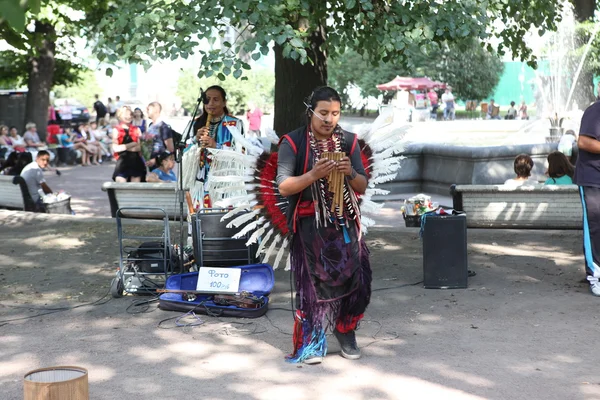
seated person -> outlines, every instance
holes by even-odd
[[[11,126],[9,130],[9,137],[6,137],[5,140],[9,145],[10,146],[12,146],[14,151],[19,152],[24,152],[26,151],[25,146],[25,142],[22,137],[18,134],[18,130],[15,126]]]
[[[26,126],[26,131],[23,136],[26,146],[26,150],[31,153],[34,158],[37,158],[37,152],[40,150],[46,150],[48,147],[46,143],[41,140],[37,132],[37,128],[35,123],[29,122]],[[53,161],[54,157],[54,153],[50,152],[50,161]]]
[[[39,193],[40,188],[45,194],[49,194],[53,192],[46,183],[43,173],[43,169],[47,168],[50,160],[49,152],[45,150],[41,150],[37,152],[36,160],[25,166],[21,172],[21,177],[25,180],[31,197],[36,205],[36,211],[41,212],[45,212],[43,201]]]
[[[547,159],[549,164],[548,169],[546,174],[550,177],[545,182],[546,185],[552,184],[557,185],[568,185],[573,184],[572,178],[574,174],[574,168],[564,154],[559,151],[554,151],[548,155]]]
[[[89,124],[84,123],[79,125],[79,136],[85,139],[84,143],[86,144],[91,153],[91,160],[90,160],[93,165],[97,165],[101,163],[102,149],[100,142],[98,142],[95,136],[91,133]]]
[[[510,106],[505,117],[505,119],[512,120],[516,119],[517,113],[517,111],[515,107],[515,102],[513,101],[511,101]]]
[[[175,173],[172,170],[175,164],[174,156],[171,152],[165,151],[160,154],[156,157],[156,161],[159,167],[154,169],[152,172],[147,175],[146,181],[154,183],[171,182],[176,182],[177,180]]]
[[[94,137],[101,148],[102,152],[102,155],[108,158],[112,156],[112,154],[109,150],[112,140],[106,133],[106,131],[99,129],[97,123],[93,120],[90,124],[90,135]]]
[[[16,163],[14,167],[11,171],[10,175],[20,175],[22,170],[28,165],[33,162],[33,158],[31,153],[29,152],[25,152],[21,153],[18,153],[17,159]]]
[[[537,180],[531,178],[531,171],[534,165],[532,158],[528,155],[524,154],[520,154],[515,158],[514,165],[514,170],[517,176],[504,182],[504,186],[517,187],[524,185],[536,185],[538,184]]]
[[[527,106],[524,100],[523,100],[519,109],[519,118],[522,120],[528,120],[529,118],[528,114],[527,113]]]
[[[0,174],[5,175],[15,175],[17,174],[12,171],[14,171],[17,165],[18,159],[18,155],[21,153],[13,152],[8,155],[8,156],[6,160],[2,165],[0,168]]]
[[[495,104],[494,99],[491,99],[489,104],[488,107],[487,115],[486,119],[497,119],[497,120],[501,119],[499,115],[499,108],[500,107]]]
[[[81,154],[81,165],[86,166],[90,165],[89,162],[91,151],[85,143],[78,135],[72,132],[70,128],[65,128],[65,132],[57,136],[59,144],[66,148],[71,148],[80,152]]]

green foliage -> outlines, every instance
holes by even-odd
[[[398,66],[393,63],[386,63],[382,62],[375,66],[354,50],[347,49],[344,55],[338,56],[329,60],[328,67],[328,84],[338,90],[341,94],[344,105],[348,108],[360,108],[363,104],[349,104],[350,99],[348,95],[350,87],[357,87],[360,91],[361,97],[366,98],[370,96],[378,97],[382,92],[376,88],[376,85],[390,81],[398,75],[410,75],[409,71],[401,66]],[[394,93],[383,93],[385,101],[391,99]]]
[[[102,91],[102,90],[96,78],[94,70],[86,69],[79,74],[77,83],[75,85],[71,84],[67,85],[62,84],[54,87],[55,98],[72,98],[77,100],[89,108],[91,108],[95,100],[94,95]]]
[[[30,68],[29,61],[29,55],[13,51],[0,51],[0,86],[7,88],[15,88],[27,85],[28,73]],[[80,64],[74,63],[67,59],[56,58],[53,79],[53,85],[65,85],[79,82],[82,77],[82,75],[87,69]]]
[[[79,37],[87,37],[92,40],[91,28],[96,26],[107,10],[107,0],[49,0],[41,4],[40,0],[0,0],[0,39],[6,40],[14,49],[0,52],[0,84],[7,85],[23,85],[27,83],[30,68],[29,61],[36,58],[42,41],[56,42],[55,57],[55,67],[53,85],[62,85],[78,82],[80,72],[87,68],[81,66],[82,62],[74,50],[74,38]],[[52,26],[53,30],[51,34],[23,29],[21,23],[34,26],[36,21]],[[2,4],[13,3],[19,4],[21,15],[4,15],[8,9],[4,9]]]
[[[326,41],[320,50],[330,57],[339,56],[348,46],[374,63],[389,62],[406,66],[412,58],[439,44],[447,42],[464,42],[467,37],[487,41],[495,37],[501,38],[496,50],[501,56],[506,49],[535,65],[536,60],[522,39],[532,25],[543,31],[555,29],[555,22],[560,19],[563,4],[558,0],[495,0],[480,1],[470,0],[422,1],[348,0],[336,2],[317,0],[202,0],[155,2],[132,0],[114,6],[98,26],[98,40],[95,52],[101,61],[112,63],[122,60],[138,63],[148,67],[154,60],[184,58],[198,51],[202,57],[201,75],[208,77],[215,75],[222,81],[229,73],[239,77],[250,66],[236,55],[244,54],[256,60],[275,42],[283,47],[283,56],[303,63],[310,62],[307,51],[311,34],[325,27]],[[198,50],[198,44],[206,41],[212,46],[210,50]],[[234,42],[224,40],[232,30],[238,33]],[[216,46],[215,35],[223,38],[221,46]]]
[[[230,112],[234,114],[240,114],[245,112],[249,103],[254,103],[264,111],[272,110],[273,106],[274,90],[274,76],[272,72],[263,69],[249,72],[247,81],[228,76],[222,81],[216,77],[204,78],[198,78],[195,71],[187,70],[181,72],[178,82],[177,94],[182,100],[183,107],[191,112],[195,107],[199,93],[200,88],[206,89],[210,86],[214,85],[218,85],[224,88],[227,94],[227,105]]]
[[[576,35],[576,48],[568,56],[572,58],[571,64],[576,65],[584,54],[588,42],[593,34],[596,33],[597,23],[589,22],[577,24],[575,33]],[[591,43],[591,47],[588,53],[582,69],[582,73],[590,73],[594,75],[600,75],[600,35],[597,33]]]
[[[490,95],[499,82],[504,66],[498,55],[483,48],[477,40],[473,39],[467,41],[466,49],[453,44],[446,43],[428,54],[421,62],[420,71],[432,79],[446,83],[452,86],[454,95],[459,99],[480,101]]]
[[[40,0],[28,0],[24,1],[18,0],[0,0],[0,23],[4,22],[18,32],[23,32],[25,28],[26,14],[28,10],[35,15],[40,12]]]
[[[417,54],[408,61],[409,67],[404,67],[393,62],[381,63],[375,66],[355,51],[348,49],[343,55],[329,61],[329,84],[337,88],[346,95],[350,86],[358,87],[363,98],[371,96],[377,97],[382,94],[386,103],[396,92],[382,92],[375,87],[379,84],[389,82],[397,76],[427,77],[450,84],[456,97],[465,100],[480,100],[486,98],[492,91],[498,83],[503,69],[503,64],[496,54],[483,49],[475,39],[470,39],[470,45],[461,44],[445,43],[438,47],[433,46],[429,49],[427,54]]]

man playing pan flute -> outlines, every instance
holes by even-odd
[[[369,260],[369,252],[361,234],[358,196],[364,193],[367,187],[367,175],[363,166],[357,136],[341,129],[338,124],[341,111],[341,98],[333,88],[321,87],[315,90],[306,103],[306,125],[284,136],[281,141],[279,149],[277,179],[280,194],[290,200],[287,212],[288,226],[292,233],[291,250],[291,267],[295,278],[297,306],[293,342],[294,350],[287,360],[312,364],[320,363],[327,352],[326,331],[330,327],[340,343],[342,356],[349,359],[359,359],[361,354],[356,342],[355,331],[369,303],[371,291],[371,270]]]

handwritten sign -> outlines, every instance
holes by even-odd
[[[199,271],[196,291],[215,293],[236,293],[239,291],[239,287],[241,272],[241,268],[223,268],[201,267]]]

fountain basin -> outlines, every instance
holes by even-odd
[[[546,178],[545,173],[547,166],[547,155],[558,148],[556,143],[536,144],[528,144],[509,146],[491,146],[479,147],[453,146],[425,143],[415,143],[407,146],[403,154],[406,158],[402,162],[399,172],[394,180],[382,186],[393,194],[423,192],[448,195],[451,184],[466,184],[487,185],[502,184],[508,179],[515,177],[513,166],[515,157],[522,153],[529,154],[535,163],[531,175],[539,181],[543,182]]]

